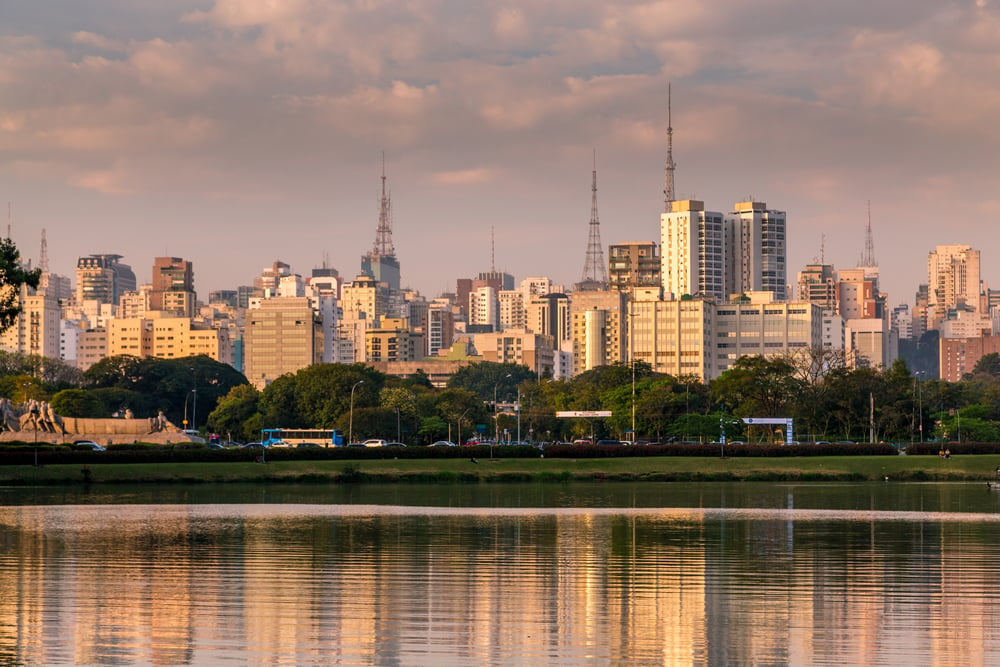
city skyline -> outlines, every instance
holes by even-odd
[[[890,304],[911,303],[918,285],[927,280],[927,256],[939,244],[967,244],[984,252],[984,281],[1000,288],[1000,277],[989,260],[992,218],[1000,208],[991,186],[997,131],[989,124],[1000,97],[992,91],[1000,14],[990,3],[842,3],[834,7],[806,7],[794,2],[726,3],[708,8],[689,2],[529,4],[412,3],[406,7],[309,2],[121,2],[106,0],[87,7],[14,1],[0,30],[0,185],[0,196],[13,204],[12,235],[24,258],[38,260],[41,230],[46,228],[50,270],[72,276],[77,256],[118,252],[148,284],[154,256],[178,256],[192,262],[199,295],[244,284],[277,259],[305,276],[325,259],[348,281],[356,277],[378,227],[381,151],[393,202],[392,231],[403,284],[430,296],[455,289],[455,280],[495,268],[517,276],[546,275],[567,286],[580,280],[586,259],[591,202],[592,151],[596,148],[602,245],[658,239],[666,156],[667,86],[671,85],[676,199],[695,198],[721,213],[751,197],[788,214],[788,282],[820,253],[839,269],[854,268],[863,253],[870,200],[876,257]]]

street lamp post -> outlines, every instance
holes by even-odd
[[[461,433],[461,425],[462,421],[466,415],[472,408],[467,408],[458,419],[458,423],[457,432],[458,432],[457,443],[462,446],[463,443]]]
[[[362,384],[365,380],[359,380],[352,386],[350,398],[349,428],[349,432],[348,445],[353,441],[353,412],[354,396],[355,390],[358,385]]]
[[[519,388],[518,390],[517,397],[517,401],[515,407],[516,414],[517,418],[517,443],[520,447],[521,443],[521,409],[520,400],[521,396]]]
[[[494,411],[495,433],[494,441],[499,442],[498,414],[497,407],[497,392],[498,386],[501,382],[497,382],[494,386],[494,399],[493,403]],[[511,374],[506,374],[504,379],[511,377]]]
[[[37,405],[31,407],[31,414],[33,415],[34,429],[34,466],[38,468],[37,436],[38,430],[38,425],[37,418],[38,420],[39,410]]]

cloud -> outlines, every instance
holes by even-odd
[[[495,180],[497,175],[495,170],[491,168],[482,167],[457,171],[437,172],[430,174],[430,182],[442,185],[464,185],[490,183]]]

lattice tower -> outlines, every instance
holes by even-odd
[[[596,153],[595,149],[594,154],[594,166],[592,174],[592,208],[589,226],[589,238],[583,275],[582,282],[587,283],[598,283],[602,286],[606,286],[608,282],[607,268],[604,262],[603,251],[600,236],[600,227],[597,203],[597,186]]]

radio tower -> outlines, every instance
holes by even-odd
[[[41,240],[39,260],[39,268],[44,273],[48,273],[49,267],[47,249],[47,240],[45,227],[41,231]]]
[[[607,290],[608,280],[607,268],[604,263],[603,253],[599,230],[600,226],[598,215],[597,196],[596,148],[593,156],[594,164],[592,175],[592,208],[589,226],[589,238],[585,264],[582,280],[577,287],[582,290]]]
[[[392,215],[390,195],[386,185],[385,164],[384,151],[382,157],[381,194],[379,201],[379,215],[375,241],[372,250],[362,257],[361,272],[377,281],[386,283],[391,291],[400,291],[400,263],[396,257],[392,241]]]
[[[672,130],[671,107],[671,84],[668,83],[668,117],[667,140],[667,154],[665,170],[664,205],[664,212],[670,213],[671,204],[674,200],[675,195],[674,186],[674,181],[675,165],[672,154]]]
[[[878,266],[875,256],[872,230],[870,200],[868,200],[868,215],[866,231],[866,237],[865,250],[859,262],[858,267],[874,268]]]
[[[392,241],[391,212],[391,199],[386,187],[385,162],[384,151],[382,157],[381,191],[379,219],[373,251],[373,256],[394,257],[395,253]]]

